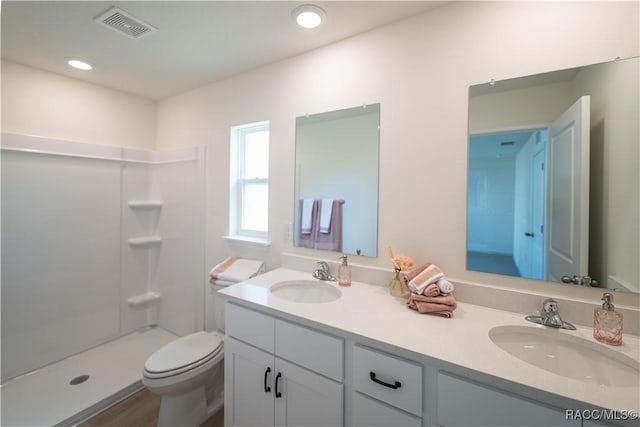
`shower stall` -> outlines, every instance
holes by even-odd
[[[1,172],[1,319],[2,425],[72,425],[140,388],[141,371],[146,358],[161,346],[177,337],[203,328],[206,273],[204,263],[204,147],[164,151],[146,151],[2,133]]]

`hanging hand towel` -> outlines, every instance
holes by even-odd
[[[224,282],[237,283],[248,279],[265,272],[265,266],[264,262],[259,260],[243,259],[236,257],[229,257],[214,267],[210,272],[210,282],[214,284],[227,284]]]
[[[320,227],[319,229],[320,233],[327,234],[330,232],[330,228],[332,216],[334,200],[330,199],[322,199],[321,203],[320,216]]]
[[[314,199],[302,199],[301,216],[301,225],[300,230],[301,234],[311,234],[313,222],[313,211]]]
[[[299,201],[300,213],[300,221],[298,233],[298,246],[310,248],[314,248],[315,240],[315,235],[317,234],[318,218],[318,211],[319,201],[311,199],[302,199]],[[306,210],[310,215],[309,223],[311,228],[309,233],[304,233],[303,230],[306,225],[306,221],[304,218],[305,212],[304,205],[307,200],[311,201],[311,208]]]
[[[342,229],[341,206],[340,202],[337,200],[333,200],[332,203],[331,219],[328,233],[321,233],[317,229],[314,235],[315,239],[314,247],[315,249],[335,251],[341,251],[341,237]]]

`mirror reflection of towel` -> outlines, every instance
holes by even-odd
[[[327,233],[319,232],[315,235],[315,241],[314,248],[323,250],[340,251],[341,249],[341,230],[342,232],[341,203],[337,200],[330,200],[331,204],[331,213],[329,221],[328,231]]]
[[[332,216],[334,200],[332,199],[322,199],[321,203],[320,212],[320,217],[319,232],[324,234],[328,234],[330,232],[330,228]]]
[[[314,248],[315,240],[315,236],[317,233],[317,227],[318,221],[317,217],[319,201],[311,199],[301,199],[299,202],[300,214],[300,227],[298,237],[298,246],[310,248]],[[308,233],[304,232],[305,223],[304,212],[304,205],[307,200],[311,202],[308,210],[309,218],[309,225],[310,229]]]
[[[311,234],[313,222],[313,211],[314,199],[303,199],[301,209],[301,225],[300,229],[302,234]]]

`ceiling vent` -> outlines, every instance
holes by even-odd
[[[113,7],[94,19],[96,22],[130,38],[138,40],[158,31],[155,27],[145,23],[119,8]]]

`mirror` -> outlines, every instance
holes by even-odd
[[[294,246],[336,251],[346,254],[377,257],[378,190],[380,104],[371,104],[358,107],[298,117],[296,123]]]
[[[469,95],[468,205],[467,216],[467,270],[558,282],[581,284],[633,292],[640,292],[640,235],[639,116],[639,58],[621,60],[472,86]]]

